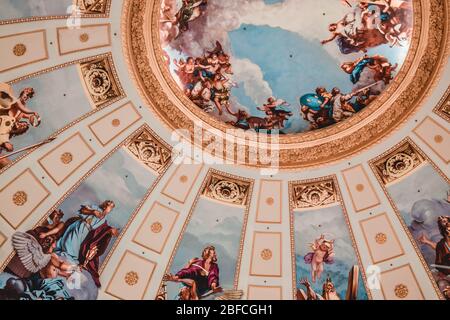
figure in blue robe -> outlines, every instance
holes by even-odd
[[[363,72],[367,65],[375,63],[373,58],[365,58],[363,59],[357,63],[350,75],[350,79],[353,84],[357,84],[360,79],[362,72]]]
[[[82,205],[78,213],[78,218],[68,226],[64,233],[58,241],[56,245],[55,253],[59,256],[67,259],[74,264],[79,264],[79,254],[81,246],[83,242],[91,231],[95,230],[105,223],[107,214],[115,207],[113,201],[106,201],[99,206],[95,205]]]

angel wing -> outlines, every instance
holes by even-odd
[[[215,300],[241,300],[243,295],[243,291],[241,290],[225,290],[221,296],[215,298]]]
[[[14,100],[14,93],[13,89],[10,85],[6,83],[0,82],[0,94],[1,92],[0,99],[0,108],[9,109],[10,105]]]
[[[16,232],[12,237],[12,243],[13,247],[16,251],[22,263],[27,270],[33,273],[35,273],[47,266],[51,259],[51,254],[45,254],[43,251],[41,246],[35,238],[29,234],[21,232]]]
[[[0,90],[1,92],[5,92],[6,93],[12,97],[14,96],[14,92],[12,86],[6,83],[0,82]]]

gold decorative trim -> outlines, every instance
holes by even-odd
[[[387,239],[387,237],[385,233],[381,233],[381,232],[376,234],[375,239],[376,243],[377,243],[381,245],[386,243]]]
[[[281,286],[269,286],[261,285],[249,284],[247,287],[247,301],[249,297],[249,295],[251,288],[257,289],[258,288],[271,289],[275,289],[279,290],[279,300],[283,300],[283,291]]]
[[[170,183],[181,167],[181,165],[179,165],[172,173],[170,177],[167,181],[161,192],[161,194],[181,204],[185,204],[186,201],[189,196],[189,193],[186,193],[185,197],[182,199],[177,199],[169,194],[167,191]],[[203,165],[202,164],[195,176],[192,180],[192,186],[198,178],[201,173],[203,169]],[[183,183],[187,183],[188,181],[187,179],[186,182],[181,181],[179,182]],[[184,177],[180,177],[180,181],[181,180]]]
[[[18,191],[13,195],[12,200],[12,202],[17,206],[24,206],[26,203],[28,199],[28,196],[26,192],[22,191]]]
[[[230,204],[245,206],[248,202],[249,194],[251,183],[247,181],[237,178],[232,178],[215,173],[211,173],[208,178],[207,183],[202,192],[202,195],[212,199],[221,201]]]
[[[166,144],[161,142],[148,130],[144,129],[138,134],[132,138],[130,142],[126,146],[127,150],[138,160],[155,172],[160,173],[165,170],[172,159],[172,154],[171,147]]]
[[[118,119],[113,119],[111,123],[112,126],[115,127],[119,127],[121,123],[122,122]]]
[[[61,155],[60,159],[62,163],[68,165],[66,164],[70,164],[73,160],[73,156],[70,152],[66,152]]]
[[[370,180],[366,170],[362,164],[358,164],[358,165],[345,169],[341,171],[341,174],[343,178],[345,186],[347,189],[349,197],[350,197],[353,209],[356,213],[362,212],[376,207],[380,205],[381,204],[379,196],[375,190],[374,186]],[[361,168],[361,170],[363,174],[367,181],[367,183],[370,189],[373,193],[376,199],[374,203],[362,208],[357,208],[357,207],[354,195],[350,187],[348,179],[344,172],[347,172],[355,169],[356,168]],[[357,187],[361,184],[357,184],[355,189],[357,190],[355,191],[362,192],[361,187]],[[364,190],[364,185],[363,188]]]
[[[403,284],[398,284],[400,285],[396,285],[394,290],[395,294],[398,298],[403,299],[407,297],[409,293],[408,287],[407,286]]]
[[[267,261],[272,259],[273,255],[272,251],[269,249],[265,249],[263,250],[262,250],[260,254],[262,259]]]
[[[5,244],[8,239],[6,235],[4,235],[0,230],[0,248]]]
[[[450,122],[450,86],[449,86],[443,96],[440,100],[438,104],[434,109],[433,111],[441,117],[449,122]]]
[[[359,250],[348,215],[348,213],[344,202],[342,198],[341,192],[336,175],[331,175],[320,178],[312,179],[301,181],[296,181],[293,183],[299,183],[306,184],[312,182],[316,182],[321,180],[326,181],[333,180],[336,190],[337,197],[337,201],[342,210],[349,232],[349,236],[351,240],[352,247],[354,248],[359,268],[360,268],[364,286],[369,300],[373,300],[372,294],[367,284],[368,283],[364,267],[363,266]],[[289,204],[290,220],[290,234],[291,256],[292,278],[292,296],[295,301],[296,299],[296,293],[297,287],[296,280],[295,235],[294,219],[294,215],[298,213],[294,209],[292,201],[291,200]],[[289,198],[292,199],[292,190],[293,189],[289,188]]]
[[[135,124],[142,119],[142,116],[138,111],[134,104],[130,101],[118,107],[96,120],[90,124],[89,123],[89,128],[96,138],[101,144],[104,147],[119,136],[130,128]],[[93,129],[93,126],[107,117],[116,112],[120,110],[129,105],[130,105],[135,113],[138,115],[137,119],[125,127],[123,128],[112,137],[110,138],[106,141],[101,140]],[[119,119],[113,119],[111,123],[112,127],[118,127],[121,123]]]
[[[88,33],[84,33],[80,35],[79,38],[80,42],[85,43],[89,41],[89,35]]]
[[[84,84],[95,107],[96,108],[101,107],[105,104],[109,104],[113,101],[123,98],[125,94],[121,85],[111,57],[109,55],[101,58],[81,63],[79,66],[82,76]]]
[[[450,180],[431,159],[427,157],[425,153],[411,140],[411,138],[407,137],[396,145],[381,155],[374,159],[368,162],[379,183],[380,184],[385,195],[389,201],[391,206],[395,212],[403,228],[407,235],[409,240],[412,245],[432,284],[438,297],[442,300],[445,299],[440,291],[428,266],[417,244],[403,218],[394,201],[387,190],[387,186],[382,179],[377,173],[376,169],[375,164],[378,160],[382,158],[396,150],[402,145],[409,144],[413,147],[415,151],[419,153],[421,157],[434,168],[437,173],[448,183],[450,183]]]
[[[255,221],[256,223],[273,224],[278,225],[282,224],[283,220],[282,208],[283,186],[283,180],[277,180],[261,179],[259,182],[259,188],[258,192],[256,212]],[[264,201],[267,205],[272,207],[275,203],[274,196],[278,196],[280,202],[278,208],[273,208],[274,212],[277,216],[278,221],[275,220],[261,219],[259,214],[260,212],[260,206],[263,200],[261,197],[262,188],[264,183],[272,183],[275,182],[279,184],[279,189],[274,192],[273,196],[271,196],[266,198]]]
[[[338,201],[339,197],[336,190],[334,178],[326,180],[319,178],[320,179],[309,180],[308,182],[302,181],[293,181],[289,182],[290,196],[290,206],[295,209],[318,208],[332,204]]]
[[[134,271],[129,271],[125,276],[124,280],[127,285],[130,286],[135,286],[139,281],[139,275]]]
[[[329,128],[301,134],[280,136],[280,166],[285,169],[316,166],[330,163],[361,151],[378,142],[401,123],[405,122],[427,95],[429,90],[435,83],[443,67],[448,50],[449,7],[445,0],[414,0],[414,32],[409,53],[403,67],[389,88],[373,104],[350,119]],[[180,91],[169,77],[165,76],[165,80],[172,89],[173,93],[170,98],[159,82],[157,73],[169,73],[165,68],[155,67],[154,58],[162,66],[162,55],[157,29],[160,1],[151,0],[145,2],[137,0],[125,0],[123,19],[123,41],[130,71],[137,83],[139,91],[148,104],[170,129],[186,129],[193,134],[193,114],[208,124],[204,130],[213,127],[224,130],[230,127],[199,111]],[[248,158],[257,151],[247,148],[245,152],[246,158],[245,165],[261,167],[265,164],[248,163]],[[186,114],[173,103],[174,99],[179,101],[186,109]],[[349,129],[356,123],[364,123],[363,127]],[[407,78],[413,78],[406,84],[402,81]],[[151,39],[146,35],[151,29]],[[206,147],[209,143],[205,142],[202,147]],[[426,22],[427,17],[431,23]]]
[[[24,43],[18,43],[20,44],[16,44],[13,49],[13,54],[16,56],[22,56],[26,53],[27,49],[26,45],[22,44]]]
[[[158,234],[156,233],[160,233],[163,229],[163,227],[161,223],[159,222],[154,222],[151,226],[151,230],[152,232]]]
[[[421,165],[426,160],[407,140],[404,143],[398,146],[398,147],[378,158],[373,163],[376,175],[387,185],[401,178]]]
[[[93,15],[101,14],[105,14],[109,13],[111,4],[111,0],[97,0],[93,1],[85,0],[74,0],[74,5],[76,5],[80,10],[81,14],[90,16]]]

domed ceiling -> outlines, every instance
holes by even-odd
[[[0,279],[0,300],[76,299],[165,300],[450,300],[449,252],[450,240],[450,131],[449,2],[444,0],[227,0],[45,0],[39,1],[3,0],[0,13]]]
[[[367,106],[381,94],[396,76],[405,62],[413,33],[413,2],[397,1],[389,7],[380,3],[359,3],[353,7],[349,2],[334,1],[325,7],[307,4],[297,1],[182,1],[168,0],[161,3],[159,36],[164,60],[173,79],[189,99],[198,107],[219,120],[245,130],[265,131],[284,134],[294,134],[326,127],[351,117]]]

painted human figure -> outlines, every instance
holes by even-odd
[[[354,96],[351,94],[342,94],[338,87],[333,88],[331,93],[333,97],[332,98],[331,102],[333,106],[332,113],[332,117],[335,122],[339,122],[343,120],[352,116],[355,112],[351,104],[350,105],[350,101]]]
[[[364,55],[364,56],[354,61],[349,62],[345,62],[341,64],[341,69],[350,75],[350,79],[352,83],[356,85],[360,81],[364,71],[367,68],[372,71],[373,77],[372,82],[383,81],[385,85],[389,84],[393,77],[393,73],[397,68],[399,64],[391,64],[386,57],[380,55],[376,55],[372,56]],[[363,86],[367,86],[367,83],[364,83]],[[354,89],[359,89],[358,87]]]
[[[332,42],[336,40],[340,49],[343,54],[348,54],[367,50],[364,46],[364,41],[357,36],[358,32],[356,23],[356,18],[355,13],[349,13],[342,19],[335,23],[331,23],[328,28],[331,35],[328,39],[321,41],[322,45]]]
[[[185,286],[180,291],[180,299],[184,299],[188,298],[193,300],[202,298],[206,294],[210,292],[221,292],[222,290],[219,280],[219,268],[217,262],[217,258],[216,251],[214,246],[209,246],[203,249],[202,258],[195,258],[189,261],[188,264],[174,275],[169,274],[164,277],[166,281],[169,281],[181,283]]]
[[[446,276],[450,275],[450,216],[440,216],[438,219],[438,227],[442,238],[438,243],[431,241],[424,233],[419,237],[419,241],[423,244],[427,245],[433,249],[436,253],[435,263],[436,265],[436,269]]]
[[[306,94],[300,98],[301,112],[305,121],[306,119],[310,124],[310,129],[312,130],[327,126],[327,125],[332,123],[331,115],[332,107],[332,94],[323,87],[319,87],[315,89],[315,93]]]
[[[305,262],[306,263],[311,265],[311,274],[312,282],[314,283],[321,278],[321,276],[324,270],[324,263],[330,264],[334,264],[334,240],[327,240],[323,234],[319,238],[314,241],[311,245],[312,252],[308,253],[304,258]]]
[[[85,205],[81,206],[78,216],[68,225],[63,234],[59,239],[55,250],[57,254],[75,263],[79,264],[79,254],[82,244],[90,232],[102,226],[106,220],[107,215],[110,214],[115,207],[115,202],[108,200],[99,205]]]
[[[223,108],[224,106],[231,115],[232,113],[229,103],[230,95],[230,86],[235,86],[235,84],[229,79],[218,73],[214,77],[212,81],[213,93],[213,100],[216,107],[218,109],[219,115],[223,115]]]
[[[61,220],[64,215],[63,210],[54,210],[50,215],[47,221],[46,221],[40,226],[36,228],[32,231],[37,239],[44,239],[50,236],[55,236],[58,240],[64,231],[65,223]]]
[[[178,60],[174,59],[174,63],[177,68],[176,72],[178,75],[185,89],[185,93],[189,96],[190,95],[194,85],[193,86],[194,78],[194,73],[196,65],[195,64],[194,58],[190,57],[189,56],[185,62],[183,59]]]
[[[306,288],[306,297],[304,295],[303,290],[301,290],[301,296],[299,296],[300,291],[297,295],[297,299],[300,300],[306,299],[307,300],[341,300],[336,290],[336,288],[330,277],[327,278],[322,287],[322,295],[315,292],[311,284],[307,278],[300,279],[299,284]]]
[[[423,233],[418,239],[419,242],[432,248],[435,252],[435,265],[434,267],[438,270],[437,281],[439,287],[447,300],[450,300],[450,216],[440,216],[437,221],[438,225],[439,231],[442,237],[442,239],[436,243],[431,240]]]
[[[261,107],[257,107],[257,109],[263,111],[269,116],[273,115],[274,111],[278,108],[276,107],[285,106],[289,106],[289,105],[286,101],[279,99],[274,98],[276,97],[270,97],[267,99],[267,103],[263,104],[263,106]]]
[[[0,84],[0,155],[3,151],[10,152],[14,151],[14,147],[10,140],[13,136],[21,135],[28,131],[30,125],[36,127],[40,125],[40,119],[39,114],[28,108],[26,104],[29,99],[33,98],[35,93],[33,88],[26,88],[21,91],[18,98],[15,97],[11,87],[6,84]],[[10,161],[6,159],[0,160],[0,168],[7,165]]]
[[[206,0],[182,0],[182,6],[176,15],[177,22],[179,26],[180,31],[183,32],[187,31],[189,28],[189,22],[194,21],[205,13],[207,7],[208,1]]]

